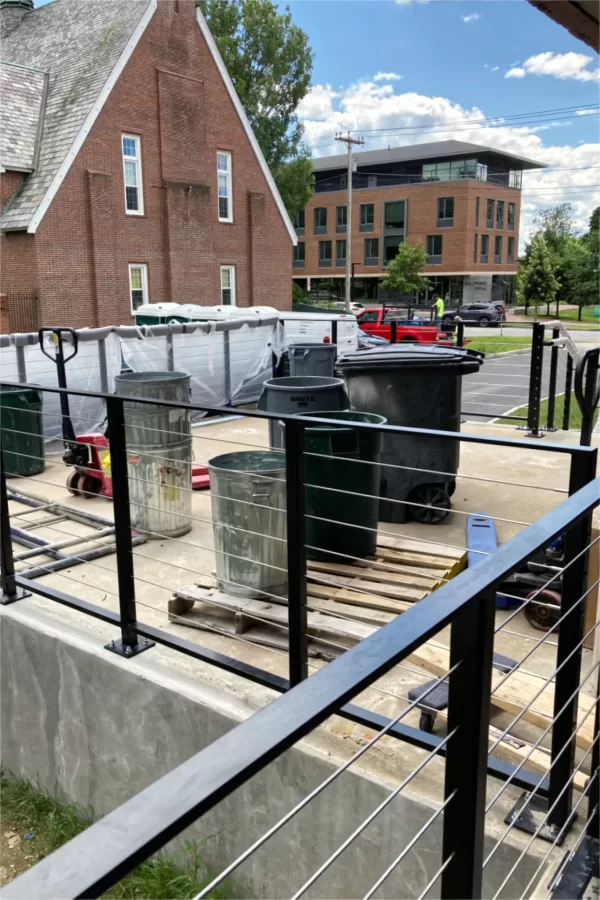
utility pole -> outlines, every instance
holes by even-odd
[[[351,288],[352,274],[351,251],[352,227],[352,186],[353,168],[352,149],[353,145],[364,145],[364,140],[360,139],[352,138],[349,130],[346,136],[340,135],[336,136],[335,140],[346,144],[348,152],[347,198],[347,237],[345,283],[345,308],[347,312],[351,312]]]

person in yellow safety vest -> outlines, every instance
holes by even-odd
[[[443,300],[439,294],[435,294],[433,298],[434,322],[441,321],[444,313],[445,305]]]

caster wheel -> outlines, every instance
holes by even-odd
[[[89,498],[100,494],[102,486],[101,480],[85,473],[84,475],[82,475],[78,484],[78,492],[86,498]]]
[[[407,498],[410,503],[423,504],[422,506],[409,506],[410,516],[416,521],[422,524],[439,524],[447,518],[451,507],[450,496],[441,485],[431,484],[422,484],[412,490]]]
[[[535,602],[525,606],[524,613],[527,620],[532,627],[537,630],[547,631],[556,625],[560,617],[561,597],[557,592],[550,590],[544,590],[538,594],[536,598],[545,605],[534,604]],[[535,594],[533,591],[527,599]]]
[[[419,729],[424,732],[431,733],[433,732],[434,722],[435,721],[434,716],[430,713],[422,711],[420,716],[419,723]]]
[[[456,479],[454,479],[447,483],[447,492],[449,497],[452,497],[456,490],[456,488],[457,484]]]
[[[66,482],[67,489],[72,495],[77,496],[79,495],[79,482],[81,477],[80,473],[75,470],[68,475]]]

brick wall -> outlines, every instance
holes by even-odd
[[[439,234],[443,236],[443,252],[441,265],[426,266],[424,274],[479,271],[484,272],[517,272],[516,258],[518,239],[520,193],[516,190],[477,181],[453,181],[453,182],[354,190],[353,194],[352,213],[352,262],[356,263],[355,276],[384,274],[380,266],[364,266],[364,239],[379,238],[379,256],[382,260],[383,246],[383,203],[395,200],[406,200],[406,237],[412,245],[420,240],[426,248],[427,235]],[[336,206],[346,206],[346,190],[337,192],[314,194],[306,208],[305,217],[305,236],[298,239],[306,241],[306,265],[304,270],[296,269],[293,273],[298,276],[325,277],[344,274],[344,269],[335,265],[335,241],[347,236],[336,233]],[[503,231],[485,229],[486,201],[488,197],[505,201],[505,222]],[[490,233],[490,264],[482,265],[473,263],[474,233]],[[450,228],[437,228],[438,199],[442,197],[454,197],[454,225]],[[333,267],[329,269],[318,267],[318,241],[332,240]],[[374,204],[374,231],[366,233],[360,231],[360,204]],[[314,236],[314,211],[316,207],[327,207],[327,235]],[[503,234],[503,264],[493,265],[493,238],[495,234]],[[508,202],[516,202],[515,232],[508,232],[507,225]],[[507,242],[509,236],[515,236],[515,264],[506,264]],[[480,196],[480,227],[475,229],[475,212],[476,196]]]
[[[43,320],[67,322],[76,326],[130,323],[128,263],[147,263],[150,302],[220,304],[220,265],[236,265],[237,306],[264,304],[284,309],[291,306],[291,241],[262,172],[196,21],[194,0],[159,0],[157,11],[112,92],[35,235]],[[125,212],[121,150],[121,133],[141,135],[145,215],[128,217]],[[233,224],[218,223],[216,156],[218,148],[233,152]],[[263,196],[263,215],[257,226],[261,238],[252,235],[251,196]]]
[[[0,173],[0,211],[3,211],[6,204],[20,185],[24,177],[24,174],[20,172],[8,171]]]

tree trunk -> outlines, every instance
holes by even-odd
[[[559,301],[557,297],[556,304],[556,318],[558,319],[560,318],[559,309]]]
[[[580,321],[582,320],[582,316],[583,304],[580,303],[578,307],[578,321]]]
[[[548,301],[547,304],[547,317],[550,317],[550,301]]]

